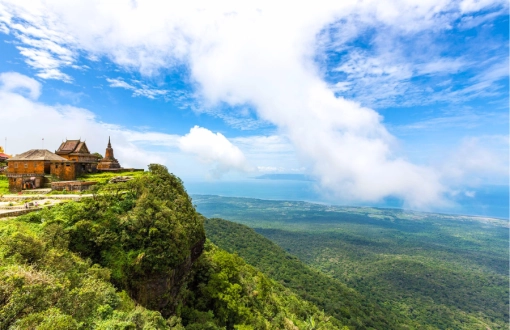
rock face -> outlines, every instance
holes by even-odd
[[[127,176],[117,176],[109,180],[109,183],[113,183],[126,182],[133,179],[133,177]]]

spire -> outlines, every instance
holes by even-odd
[[[106,147],[111,148],[110,137],[109,135],[108,146]]]

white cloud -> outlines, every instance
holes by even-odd
[[[434,45],[430,35],[413,35],[402,40],[388,32],[390,36],[373,37],[373,41],[370,46],[364,49],[351,49],[341,60],[339,65],[333,69],[333,75],[340,81],[331,88],[345,97],[353,98],[364,105],[377,108],[419,106],[443,102],[464,102],[468,99],[492,96],[504,97],[506,93],[505,80],[508,76],[508,51],[500,45],[497,53],[492,45],[483,50],[475,49],[470,52],[463,49],[461,56],[444,56],[444,45]],[[442,85],[446,79],[451,82],[454,77],[455,87]],[[482,61],[487,57],[491,58],[489,62]]]
[[[466,13],[470,13],[500,5],[505,7],[508,6],[508,2],[504,1],[481,0],[463,0],[460,4],[460,8],[462,12]]]
[[[169,94],[169,90],[164,90],[151,88],[145,84],[144,84],[139,81],[132,81],[132,84],[127,83],[127,82],[120,78],[106,78],[107,82],[108,82],[110,87],[127,89],[133,91],[133,96],[141,96],[146,97],[150,99],[154,99],[157,97],[163,97]]]
[[[16,92],[21,93],[30,97],[31,99],[36,100],[40,96],[41,90],[41,84],[37,81],[33,79],[15,72],[6,72],[0,74],[0,87],[2,91],[9,92]],[[7,112],[7,108],[4,108]]]
[[[370,87],[381,83],[388,99],[410,93],[407,85],[399,83],[411,78],[417,72],[412,63],[399,61],[404,55],[387,50],[398,48],[397,37],[450,28],[452,23],[465,12],[502,5],[501,1],[466,1],[462,2],[438,0],[422,1],[325,1],[284,3],[265,1],[255,3],[198,1],[194,2],[127,1],[121,2],[88,1],[74,2],[22,2],[12,0],[0,5],[2,16],[9,28],[17,35],[32,39],[45,39],[42,43],[25,42],[23,51],[29,65],[40,71],[39,76],[45,78],[59,77],[65,80],[65,74],[60,71],[74,61],[81,50],[90,58],[106,57],[122,68],[138,70],[142,75],[153,75],[179,64],[189,65],[192,81],[206,104],[214,105],[223,102],[235,107],[249,105],[257,111],[258,118],[276,125],[280,133],[289,139],[304,163],[320,180],[324,188],[343,198],[374,201],[390,195],[406,199],[410,206],[421,207],[439,202],[445,189],[437,173],[426,167],[415,165],[393,152],[394,138],[386,131],[381,117],[373,110],[335,95],[323,78],[315,62],[317,38],[326,28],[339,22],[339,30],[352,23],[360,24],[358,29],[348,29],[333,37],[352,41],[365,27],[385,32],[374,36],[383,49],[374,56],[360,55],[343,64],[340,69]],[[197,127],[178,142],[181,149],[199,156],[205,161],[216,164],[218,173],[228,170],[246,168],[243,153],[222,135]],[[424,75],[449,69],[447,63],[435,58],[420,67]],[[111,82],[114,86],[133,90],[130,83]],[[23,17],[22,21],[12,20],[10,16]],[[66,47],[70,54],[55,46]],[[373,95],[379,90],[367,88]],[[344,89],[353,85],[338,85]],[[458,67],[463,64],[452,60]]]
[[[232,170],[241,171],[245,171],[249,170],[245,157],[241,150],[230,142],[225,136],[220,133],[215,134],[206,128],[196,126],[191,128],[190,132],[179,139],[179,148],[183,151],[194,155],[204,162],[215,166],[211,173],[215,177],[219,177],[225,173]]]
[[[110,85],[108,86],[116,88],[122,88],[130,90],[134,90],[136,88],[121,79],[117,78],[118,79],[112,78],[106,78]]]
[[[470,191],[468,190],[464,192],[464,195],[468,197],[473,198],[476,196],[476,192],[474,191]]]
[[[501,15],[504,15],[508,13],[508,8],[502,8],[501,10],[497,11],[495,11],[483,14],[479,14],[471,16],[466,16],[462,18],[460,25],[463,29],[469,29],[478,26],[487,22]]]

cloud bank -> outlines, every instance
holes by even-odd
[[[335,94],[335,90],[326,82],[316,61],[324,41],[319,37],[334,26],[338,32],[326,43],[337,50],[345,47],[365,29],[380,29],[389,35],[404,36],[416,35],[425,30],[436,31],[448,29],[452,22],[471,12],[505,6],[503,1],[373,1],[331,1],[280,3],[265,1],[254,3],[210,2],[206,1],[162,3],[158,1],[128,1],[120,2],[86,1],[69,3],[56,1],[34,2],[5,1],[0,6],[0,20],[3,30],[9,31],[23,43],[19,50],[41,78],[69,81],[70,77],[65,71],[77,65],[76,59],[83,53],[91,59],[105,57],[120,67],[148,76],[157,75],[177,65],[187,65],[198,93],[208,105],[223,102],[233,107],[248,105],[256,110],[260,119],[273,123],[292,143],[301,160],[320,181],[324,189],[341,198],[376,201],[388,196],[401,197],[411,207],[423,207],[441,202],[443,194],[447,189],[441,181],[439,173],[428,167],[414,164],[394,152],[395,139],[385,128],[382,117],[374,110]],[[198,155],[208,162],[218,162],[218,169],[229,168],[241,169],[245,166],[242,155],[221,136],[197,127],[178,142],[183,151]],[[358,64],[374,69],[377,75],[388,73],[398,80],[407,79],[411,74],[403,68],[389,66],[381,73],[381,65],[357,61],[354,57],[342,70],[355,76]],[[428,74],[443,67],[463,64],[451,62],[423,66],[420,74]],[[116,87],[135,89],[117,81]],[[347,82],[336,86],[344,90],[350,86]],[[207,142],[215,142],[215,150]]]

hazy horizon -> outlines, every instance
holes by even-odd
[[[387,198],[377,202],[369,203],[363,203],[324,197],[317,189],[317,184],[312,181],[247,179],[243,181],[224,182],[220,183],[207,181],[185,181],[184,185],[190,195],[213,195],[227,197],[252,198],[266,200],[300,201],[339,206],[347,206],[403,209],[411,211],[419,211],[457,215],[477,216],[504,219],[509,219],[508,193],[509,187],[504,185],[498,186],[469,187],[470,197],[463,194],[455,196],[451,205],[440,207],[431,207],[425,211],[406,206],[403,200],[395,198]]]

